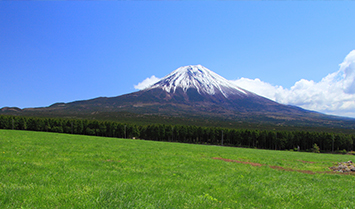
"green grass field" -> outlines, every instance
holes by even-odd
[[[335,155],[249,149],[228,147],[197,145],[87,136],[23,131],[0,130],[0,208],[355,208],[354,196],[355,175],[344,175],[327,173],[336,162],[355,160],[353,155]],[[263,164],[260,166],[212,159],[219,158]],[[277,166],[289,169],[313,172],[313,174],[275,169],[269,166]]]

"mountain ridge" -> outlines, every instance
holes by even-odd
[[[155,115],[161,117],[203,117],[234,121],[251,121],[257,123],[264,123],[302,125],[319,125],[330,126],[333,122],[337,127],[342,127],[343,122],[341,117],[328,116],[323,114],[293,106],[281,104],[241,88],[237,86],[221,76],[206,68],[200,65],[191,65],[178,68],[152,85],[142,90],[114,97],[98,97],[93,99],[76,101],[65,103],[56,103],[46,107],[18,109],[1,108],[1,114],[28,115],[35,115],[65,117],[80,117],[93,118],[100,113],[108,115],[106,118],[116,118],[123,112],[141,115]],[[355,119],[353,120],[346,120],[349,128],[355,128]]]

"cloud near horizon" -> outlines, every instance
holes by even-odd
[[[290,89],[284,88],[281,86],[273,85],[256,78],[257,79],[242,78],[231,81],[240,87],[280,103],[285,104],[298,106],[306,109],[334,115],[351,117],[355,117],[355,49],[348,54],[340,65],[339,71],[329,74],[320,81],[318,83],[311,80],[302,79],[296,82]],[[154,76],[146,79],[133,87],[140,90],[145,88],[157,82],[160,79]]]
[[[134,88],[138,90],[140,90],[144,89],[160,80],[160,78],[158,78],[154,75],[149,78],[147,78],[141,82],[136,85],[134,85]]]

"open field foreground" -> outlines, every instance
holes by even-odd
[[[316,154],[299,152],[262,150],[227,147],[186,144],[75,135],[24,131],[0,130],[0,208],[195,208],[355,208],[354,196],[355,175],[333,174],[329,168],[336,163],[350,160],[355,161],[354,156],[346,155]]]

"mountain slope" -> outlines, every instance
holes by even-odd
[[[300,125],[304,126],[311,125],[330,126],[335,125],[339,127],[343,127],[346,120],[347,127],[355,127],[355,120],[348,119],[330,116],[302,109],[303,108],[280,104],[255,94],[239,87],[224,78],[204,67],[200,65],[183,66],[177,69],[154,84],[143,90],[128,94],[115,97],[101,97],[93,99],[66,103],[57,103],[45,108],[34,108],[21,110],[8,108],[3,108],[2,113],[21,115],[33,115],[67,117],[75,117],[96,118],[99,113],[107,115],[103,118],[118,118],[121,113],[130,113],[138,115],[148,115],[191,118],[213,118],[213,120],[243,121],[257,123],[266,123],[292,125]]]
[[[80,101],[60,105],[65,109],[89,109],[99,111],[113,111],[124,110],[124,111],[154,114],[164,113],[165,114],[174,113],[183,115],[187,113],[202,114],[220,114],[223,112],[230,114],[241,113],[247,113],[254,114],[263,112],[268,113],[289,113],[302,114],[309,111],[290,106],[282,105],[241,88],[215,73],[200,65],[194,66],[185,66],[179,68],[144,90],[116,97],[104,98],[103,97],[90,100]],[[173,109],[163,109],[164,105],[166,107],[171,106],[176,107]],[[159,110],[152,110],[147,107],[159,107]],[[49,109],[53,108],[58,106],[51,106]]]

